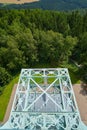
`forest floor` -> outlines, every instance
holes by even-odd
[[[10,3],[14,4],[18,4],[29,3],[38,1],[40,0],[0,0],[0,3],[12,4]]]
[[[87,94],[81,86],[81,84],[75,84],[74,83],[73,88],[75,95],[77,103],[80,113],[82,121],[87,125]],[[7,108],[5,116],[3,122],[4,123],[8,120],[10,113],[13,101],[15,94],[15,90],[16,92],[17,85],[14,85],[10,100]]]

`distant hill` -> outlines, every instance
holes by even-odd
[[[30,3],[35,2],[40,0],[0,0],[0,3],[10,4],[14,3],[15,4],[19,4]]]
[[[87,8],[87,0],[39,0],[41,1],[31,3],[17,4],[19,5],[13,4],[0,4],[0,7],[5,8],[39,8],[49,10],[72,10],[79,9],[83,9]]]

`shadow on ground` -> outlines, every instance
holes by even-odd
[[[85,95],[83,96],[87,96],[87,84],[81,83],[81,88],[83,89],[80,90],[80,94]]]

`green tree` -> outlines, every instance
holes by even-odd
[[[22,51],[23,55],[24,59],[25,57],[26,64],[28,67],[34,63],[35,61],[36,63],[38,59],[37,58],[37,52],[36,43],[35,39],[34,39],[31,31],[29,30],[31,29],[25,29],[25,31],[20,33],[21,34],[16,35],[16,40],[18,43],[19,49]]]
[[[6,58],[7,58],[7,62],[6,66],[8,70],[15,73],[21,69],[21,68],[25,66],[25,60],[23,56],[23,52],[20,50],[19,49],[18,44],[15,39],[14,37],[10,36],[9,37],[7,42],[7,46],[8,46]]]
[[[68,19],[70,30],[72,36],[78,36],[82,33],[83,29],[83,17],[80,13],[79,11],[73,11],[72,14],[68,15]]]
[[[68,59],[71,54],[74,47],[77,42],[77,39],[76,38],[72,38],[71,36],[64,37],[61,33],[53,32],[52,30],[50,31],[42,31],[36,30],[34,34],[34,38],[35,38],[38,44],[37,43],[38,53],[39,61],[44,62],[48,62],[52,64],[56,64],[54,65],[59,64],[64,62],[64,61],[68,62]]]
[[[1,67],[0,68],[0,87],[2,87],[8,83],[10,82],[8,81],[10,81],[12,77],[11,76],[6,70],[5,68]]]
[[[73,52],[72,59],[76,61],[78,62],[76,63],[83,65],[84,62],[87,62],[87,32],[84,33],[80,35],[78,43],[75,48]]]

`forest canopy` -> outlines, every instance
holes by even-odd
[[[87,12],[83,13],[82,15],[79,11],[67,12],[48,11],[44,11],[39,9],[29,10],[30,9],[26,9],[22,10],[0,10],[0,87],[2,87],[11,80],[12,76],[18,74],[22,67],[23,68],[28,67],[28,68],[33,66],[37,64],[46,63],[50,65],[50,67],[56,67],[62,65],[68,64],[71,60],[75,62],[79,65],[80,65],[79,70],[81,77],[84,81],[85,82],[87,82],[87,75],[85,70],[87,70],[87,18]]]

